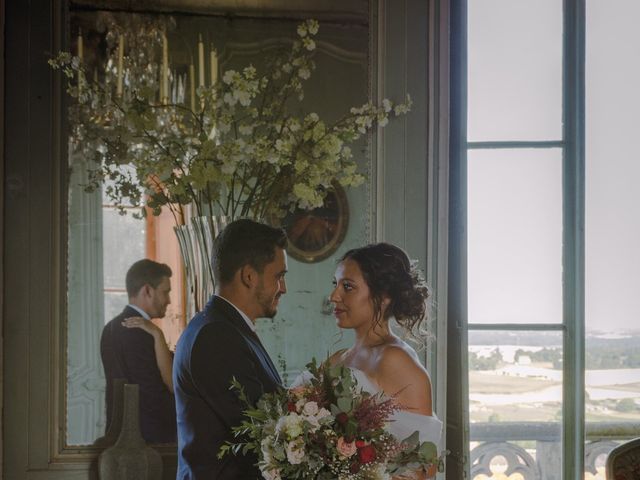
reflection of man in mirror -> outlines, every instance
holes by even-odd
[[[232,377],[238,381],[251,402],[255,402],[266,392],[272,392],[280,387],[281,382],[278,372],[256,333],[255,326],[256,318],[275,317],[280,297],[286,292],[285,276],[287,269],[287,238],[284,231],[243,218],[231,223],[215,238],[212,255],[212,264],[216,286],[216,292],[204,309],[191,320],[177,344],[174,366],[174,373],[178,426],[178,480],[254,480],[261,477],[255,455],[229,455],[219,460],[217,456],[220,447],[234,438],[230,429],[241,424],[243,407],[236,392],[230,389]]]
[[[106,324],[103,330],[101,340],[101,354],[106,380],[107,426],[112,420],[112,396],[114,379],[123,378],[127,384],[139,384],[140,424],[143,438],[149,443],[167,443],[176,441],[176,425],[172,378],[172,357],[161,329],[151,322],[151,318],[163,318],[170,300],[170,278],[172,274],[170,267],[147,259],[143,259],[133,264],[126,273],[126,285],[129,301],[123,312]]]

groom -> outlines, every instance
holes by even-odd
[[[257,318],[275,316],[280,296],[286,293],[285,276],[287,271],[286,236],[282,230],[244,219],[230,223],[215,240],[211,257],[216,286],[216,292],[204,309],[193,318],[179,340],[174,358],[173,379],[176,401],[178,433],[178,465],[177,480],[252,480],[260,477],[256,457],[230,454],[222,459],[217,458],[218,451],[225,442],[233,439],[231,428],[241,423],[243,406],[239,401],[237,393],[229,388],[233,377],[241,383],[249,399],[255,403],[264,392],[273,392],[281,386],[281,378],[256,333],[254,324]]]

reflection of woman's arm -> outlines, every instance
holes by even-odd
[[[124,320],[122,323],[126,328],[139,328],[150,334],[154,340],[154,350],[156,359],[156,363],[161,375],[163,382],[171,393],[173,393],[172,368],[172,358],[171,353],[168,347],[162,330],[150,321],[140,317],[131,317]]]

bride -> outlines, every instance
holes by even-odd
[[[401,408],[392,418],[387,430],[399,439],[404,439],[418,429],[421,441],[431,441],[439,446],[442,428],[442,423],[433,414],[431,381],[427,372],[421,364],[415,351],[392,331],[389,324],[392,317],[409,335],[418,332],[426,315],[426,303],[429,293],[427,286],[402,249],[386,243],[379,243],[348,251],[341,259],[335,273],[334,288],[330,298],[333,305],[338,327],[355,330],[356,339],[352,347],[335,353],[327,360],[332,364],[343,365],[351,369],[360,386],[371,393],[383,392],[397,401]],[[417,472],[412,478],[426,478],[435,475],[435,468]]]

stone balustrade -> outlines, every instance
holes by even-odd
[[[475,423],[470,425],[470,438],[472,443],[471,456],[471,480],[477,479],[481,474],[491,478],[495,473],[503,472],[506,477],[518,472],[524,480],[561,480],[562,468],[561,424],[549,422],[496,422],[494,423]],[[640,425],[631,423],[613,422],[586,423],[585,472],[597,473],[596,466],[604,464],[604,459],[615,446],[624,441],[640,435]],[[527,442],[526,448],[517,444]]]

